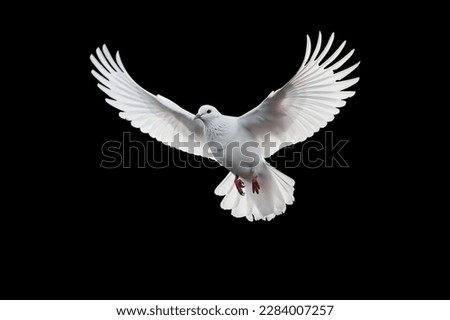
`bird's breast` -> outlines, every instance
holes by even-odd
[[[262,160],[259,144],[252,139],[246,131],[231,127],[225,128],[205,128],[205,134],[210,150],[218,162],[235,174],[241,176],[247,176],[253,167],[257,167]]]

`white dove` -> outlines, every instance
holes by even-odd
[[[354,49],[337,62],[334,62],[343,49],[345,42],[322,63],[333,42],[334,32],[330,37],[324,49],[321,52],[321,33],[319,32],[317,44],[311,55],[311,42],[308,35],[305,57],[297,73],[281,88],[271,93],[262,103],[252,110],[239,117],[234,117],[221,114],[217,109],[209,105],[202,105],[195,116],[161,95],[154,95],[143,89],[133,80],[125,69],[118,52],[115,61],[105,45],[96,50],[99,61],[91,54],[90,59],[100,73],[92,69],[92,73],[99,82],[98,87],[112,99],[105,99],[110,105],[122,111],[118,114],[123,118],[131,121],[132,126],[166,144],[184,151],[214,159],[230,171],[215,190],[215,194],[224,197],[221,203],[222,209],[230,209],[234,217],[245,217],[250,221],[262,219],[269,220],[286,211],[286,206],[294,202],[294,180],[268,164],[265,159],[280,149],[288,145],[303,141],[325,126],[346,103],[345,99],[354,95],[355,91],[342,91],[358,82],[359,78],[340,81],[358,67],[359,62],[344,70],[336,72],[353,54]],[[267,137],[275,147],[269,148],[262,146]],[[195,147],[177,141],[197,143]],[[251,186],[251,190],[244,193],[245,185]]]

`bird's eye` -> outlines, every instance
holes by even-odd
[[[208,114],[212,112],[211,111],[210,109],[208,110],[207,111]]]

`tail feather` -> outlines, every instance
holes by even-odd
[[[253,220],[252,211],[252,207],[250,206],[248,201],[241,201],[241,199],[238,199],[238,203],[236,207],[232,209],[232,212],[231,212],[233,216],[238,218],[245,217],[251,221]],[[239,198],[242,198],[246,196],[242,196],[238,195]],[[238,194],[237,190],[234,190],[236,191],[232,193]]]
[[[264,170],[258,174],[258,180],[261,187],[260,194],[252,193],[251,186],[251,181],[243,179],[246,186],[244,196],[239,195],[234,185],[234,175],[230,172],[215,190],[216,194],[224,197],[221,203],[222,209],[231,210],[231,214],[236,217],[245,217],[250,221],[263,219],[270,221],[277,215],[284,213],[286,209],[286,205],[290,205],[294,202],[294,198],[293,194],[295,181],[291,178],[267,164]]]
[[[229,193],[233,185],[233,175],[230,171],[227,176],[225,178],[216,188],[214,192],[215,194],[219,196],[223,196]]]
[[[241,196],[236,192],[232,192],[232,190],[230,190],[228,194],[225,195],[221,203],[221,207],[224,209],[228,209],[227,210],[236,208],[238,206],[239,202],[238,196],[239,197]]]
[[[269,165],[268,166],[269,170],[272,170],[272,173],[278,176],[278,178],[284,181],[287,185],[294,186],[295,184],[295,180],[291,178],[282,172]]]

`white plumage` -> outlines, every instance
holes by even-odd
[[[354,49],[336,62],[335,61],[345,46],[345,42],[325,60],[335,38],[333,33],[321,52],[322,37],[319,32],[317,44],[311,55],[311,42],[308,35],[306,53],[300,68],[293,78],[281,88],[271,93],[259,106],[239,117],[224,116],[214,107],[207,105],[201,107],[196,116],[180,107],[170,100],[159,95],[154,95],[141,88],[130,76],[125,69],[117,51],[115,61],[105,45],[96,51],[98,60],[91,54],[91,60],[99,72],[92,70],[93,74],[99,82],[98,87],[112,99],[105,99],[111,105],[121,111],[119,115],[123,118],[129,120],[133,126],[164,143],[184,151],[214,159],[231,171],[215,190],[216,195],[224,196],[221,207],[232,211],[234,217],[246,217],[249,221],[262,219],[269,220],[286,210],[286,205],[293,204],[294,180],[269,165],[264,159],[270,156],[281,148],[305,140],[331,121],[345,103],[345,99],[353,96],[355,91],[343,91],[358,82],[359,78],[342,80],[358,67],[359,63],[340,71],[336,71],[353,55]],[[179,141],[186,142],[190,136],[200,145],[192,149],[173,144],[177,133]],[[275,142],[275,148],[263,148],[261,144],[270,132],[270,142]],[[242,146],[249,143],[256,145],[249,158]],[[239,144],[239,148],[226,148],[232,144]],[[250,185],[252,190],[246,190]]]

